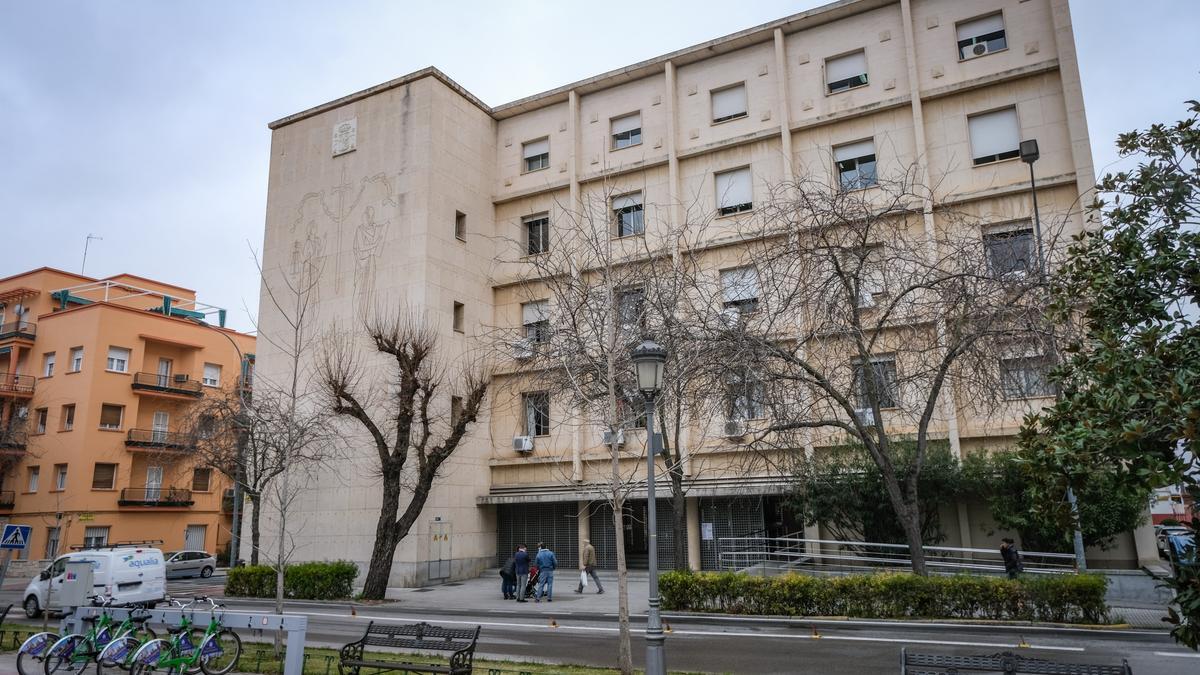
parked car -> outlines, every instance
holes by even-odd
[[[128,546],[116,546],[109,548],[77,551],[60,556],[28,584],[23,595],[23,607],[28,618],[36,618],[45,609],[51,606],[64,581],[67,560],[91,561],[93,569],[94,594],[102,601],[110,601],[114,606],[143,605],[151,607],[165,599],[165,567],[162,553],[159,549]]]
[[[1185,535],[1191,532],[1190,528],[1184,526],[1168,525],[1160,525],[1155,527],[1156,533],[1157,547],[1160,559],[1169,559],[1169,546],[1168,541],[1169,537],[1176,535]]]
[[[190,550],[183,551],[169,552],[165,554],[167,576],[172,577],[198,576],[204,578],[211,577],[216,567],[216,558],[206,551]]]

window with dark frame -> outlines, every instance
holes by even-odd
[[[538,140],[524,143],[522,147],[524,172],[530,172],[548,168],[550,147],[548,137]]]
[[[985,232],[983,238],[986,255],[990,271],[996,278],[1016,274],[1024,274],[1036,268],[1034,234],[1031,227],[1018,227]]]
[[[464,333],[465,317],[465,307],[463,303],[455,301],[453,304],[453,330],[460,333]]]
[[[743,82],[710,91],[711,110],[713,123],[718,123],[747,116],[747,99],[745,83]]]
[[[871,409],[870,394],[868,387],[868,371],[881,408],[895,408],[898,398],[897,373],[895,359],[891,357],[872,358],[866,365],[861,361],[853,363],[853,386],[857,407],[864,409]]]
[[[1007,42],[1002,13],[996,13],[990,15],[960,22],[956,26],[958,51],[960,60],[970,59],[1007,49]]]
[[[43,434],[47,432],[48,414],[48,408],[39,408],[35,410],[35,434]]]
[[[67,404],[62,406],[61,419],[61,431],[69,431],[73,430],[76,404]]]
[[[1003,160],[1019,157],[1020,133],[1019,123],[1015,106],[1004,109],[968,116],[968,126],[973,164],[977,166]]]
[[[720,279],[722,290],[723,308],[728,309],[735,309],[743,315],[751,313],[758,309],[760,291],[757,270],[753,267],[748,266],[720,271]]]
[[[99,426],[103,429],[112,430],[117,430],[121,428],[123,419],[123,406],[111,404],[102,404]]]
[[[616,305],[619,330],[626,335],[637,336],[645,329],[645,306],[646,296],[644,288],[630,288],[617,291]]]
[[[456,239],[466,242],[466,215],[460,211],[456,211],[455,215],[454,234]]]
[[[642,196],[641,192],[637,192],[612,198],[612,207],[616,228],[616,235],[619,238],[644,234],[644,217]]]
[[[539,215],[528,216],[523,219],[527,245],[526,249],[527,255],[536,255],[546,253],[549,248],[549,219],[548,214],[537,214]]]
[[[610,121],[611,129],[611,150],[617,150],[641,144],[642,140],[641,119],[640,111],[614,118]]]
[[[548,392],[532,392],[524,394],[525,427],[526,435],[531,436],[547,436],[550,432],[550,397]]]
[[[211,488],[211,478],[212,472],[211,468],[203,467],[196,467],[193,471],[192,484],[191,491],[200,492],[208,492]]]
[[[843,191],[849,191],[877,185],[876,158],[873,140],[865,140],[857,142],[834,147],[833,152],[839,179],[839,188]]]
[[[96,490],[111,490],[115,488],[115,484],[117,468],[118,464],[106,463],[95,463],[94,468],[93,479],[91,489]]]
[[[66,490],[68,473],[68,464],[55,464],[55,491],[61,491]]]
[[[550,335],[549,304],[547,299],[522,303],[522,320],[523,330],[526,340],[535,344],[542,344],[548,342]]]
[[[1049,378],[1050,362],[1045,355],[1035,355],[1006,358],[1000,360],[1001,381],[1004,399],[1019,399],[1050,396],[1054,395],[1053,385]]]
[[[825,63],[827,90],[830,95],[868,84],[867,66],[864,49],[855,52],[827,59]]]
[[[727,407],[726,412],[728,421],[742,421],[766,418],[765,385],[753,372],[750,368],[742,368],[729,377],[727,384]]]
[[[753,210],[753,193],[751,172],[749,167],[744,167],[727,171],[715,173],[714,180],[719,215],[723,216]]]

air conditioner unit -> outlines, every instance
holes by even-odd
[[[611,431],[603,431],[603,442],[605,446],[611,447],[614,443],[614,435],[615,437],[615,444],[618,446],[623,446],[625,442],[623,431],[623,429],[619,429],[615,433]]]
[[[523,338],[512,342],[513,357],[519,360],[525,360],[534,357],[534,344],[531,338]]]
[[[971,45],[963,50],[962,55],[964,60],[970,59],[986,55],[990,52],[988,44],[989,43],[983,42]]]
[[[534,447],[533,438],[530,436],[518,436],[513,438],[513,449],[518,452],[523,453],[528,453],[533,451]]]
[[[744,437],[745,433],[745,425],[743,421],[739,420],[726,420],[724,427],[724,435],[726,438],[737,439]]]
[[[860,423],[865,426],[875,426],[876,422],[874,416],[873,408],[861,408],[855,410],[855,416]]]
[[[185,374],[174,374],[174,382],[179,384],[186,383],[189,379],[189,375]]]

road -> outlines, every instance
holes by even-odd
[[[673,629],[666,642],[669,668],[697,672],[744,673],[808,673],[826,675],[856,675],[897,672],[901,647],[943,653],[979,655],[1011,650],[1046,659],[1090,663],[1116,663],[1127,657],[1135,674],[1178,675],[1200,673],[1200,656],[1176,646],[1164,632],[987,626],[879,621],[796,621],[747,617],[707,617],[668,615],[664,617]],[[561,603],[499,609],[414,608],[403,602],[357,608],[354,616],[348,604],[298,602],[288,602],[288,611],[309,616],[309,644],[337,646],[358,638],[370,620],[407,623],[421,620],[448,625],[482,625],[479,655],[516,660],[577,663],[611,667],[616,660],[616,616],[602,612],[575,611]],[[170,592],[178,596],[219,592],[222,579],[169,581]],[[270,611],[272,601],[225,600],[231,611]],[[641,662],[644,617],[634,617],[634,656]],[[0,591],[1,602],[19,601],[19,591]]]

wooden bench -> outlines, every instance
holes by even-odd
[[[452,629],[428,624],[423,622],[409,625],[377,625],[371,622],[361,640],[345,645],[340,651],[339,673],[357,675],[362,668],[413,672],[442,673],[453,675],[470,674],[473,669],[473,656],[480,630],[479,625],[473,629]],[[441,652],[450,652],[449,665],[428,664],[403,661],[374,660],[365,653],[370,647]]]
[[[902,647],[901,675],[967,675],[971,673],[1001,673],[1011,675],[1133,675],[1126,660],[1122,659],[1122,665],[1094,665],[1061,663],[1026,657],[1012,652],[999,653],[988,656],[965,656],[913,653]]]

